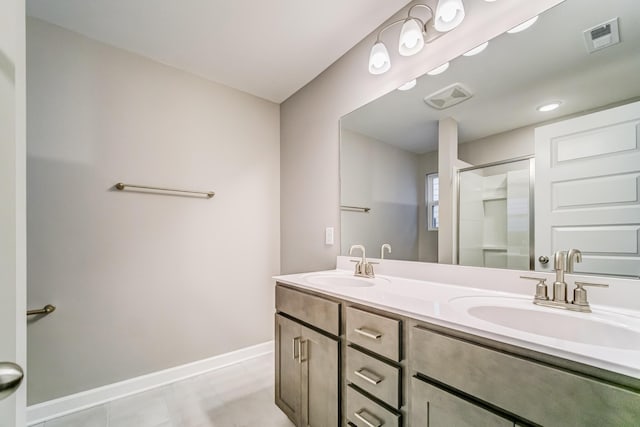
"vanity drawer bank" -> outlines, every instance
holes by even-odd
[[[493,291],[392,277],[376,279],[381,285],[345,286],[315,285],[300,275],[276,276],[276,314],[332,340],[337,349],[337,373],[324,369],[324,376],[336,378],[335,393],[328,393],[319,401],[335,401],[337,416],[333,422],[307,423],[289,415],[297,425],[312,426],[481,426],[640,426],[640,373],[636,345],[630,345],[631,350],[607,349],[603,354],[612,354],[611,362],[579,358],[573,355],[522,340],[514,340],[480,329],[485,325],[464,324],[455,314],[448,302],[456,298],[496,297],[523,300],[523,295],[510,296]],[[332,334],[315,326],[313,314],[300,308],[288,308],[304,319],[287,314],[279,299],[294,292],[299,301],[320,299],[337,308],[329,320],[338,323],[338,334]],[[304,330],[288,335],[279,333],[276,319],[276,372],[288,363],[283,357],[293,360],[295,353],[294,339],[299,336],[305,341]],[[287,412],[279,400],[284,380],[297,387],[296,383],[276,373],[276,403]],[[352,272],[337,271],[314,273],[352,278]],[[388,339],[397,337],[397,344],[379,345],[383,337]],[[313,359],[313,350],[307,352],[303,344],[302,357]],[[627,310],[638,320],[639,313]],[[354,284],[352,280],[343,279],[343,283]],[[599,309],[594,305],[594,316]]]

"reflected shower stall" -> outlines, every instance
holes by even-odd
[[[534,159],[527,157],[460,169],[458,173],[458,264],[463,265],[526,270],[533,268],[533,203]]]

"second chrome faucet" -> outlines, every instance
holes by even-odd
[[[553,286],[553,295],[550,301],[547,295],[546,279],[544,278],[521,276],[521,278],[537,280],[536,292],[534,300],[534,304],[583,312],[591,312],[587,298],[587,293],[583,286],[604,287],[608,287],[608,285],[595,283],[581,282],[575,281],[576,287],[573,292],[573,301],[569,302],[567,298],[567,284],[565,281],[565,273],[573,273],[575,264],[576,263],[582,262],[582,254],[580,250],[576,249],[571,249],[568,251],[557,251],[554,255],[554,268],[556,276]]]
[[[357,244],[350,247],[349,255],[353,254],[354,249],[358,249],[362,252],[362,256],[360,260],[351,260],[356,263],[354,275],[359,277],[374,278],[375,276],[373,268],[373,264],[377,264],[377,262],[371,262],[367,261],[366,256],[366,251],[364,246]],[[391,248],[390,244],[386,243],[381,246],[381,254],[380,258],[381,262],[384,258],[385,248],[391,254]]]

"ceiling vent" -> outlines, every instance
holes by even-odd
[[[583,32],[587,49],[591,53],[603,49],[616,44],[620,42],[620,38],[618,22],[618,18],[614,18],[606,22],[586,30]]]
[[[424,102],[435,109],[442,110],[451,107],[471,98],[473,95],[470,90],[465,87],[460,83],[454,83],[424,98]]]

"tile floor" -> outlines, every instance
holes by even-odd
[[[293,423],[274,405],[274,354],[268,354],[247,361],[145,392],[120,399],[98,406],[39,424],[32,427],[293,427]]]

